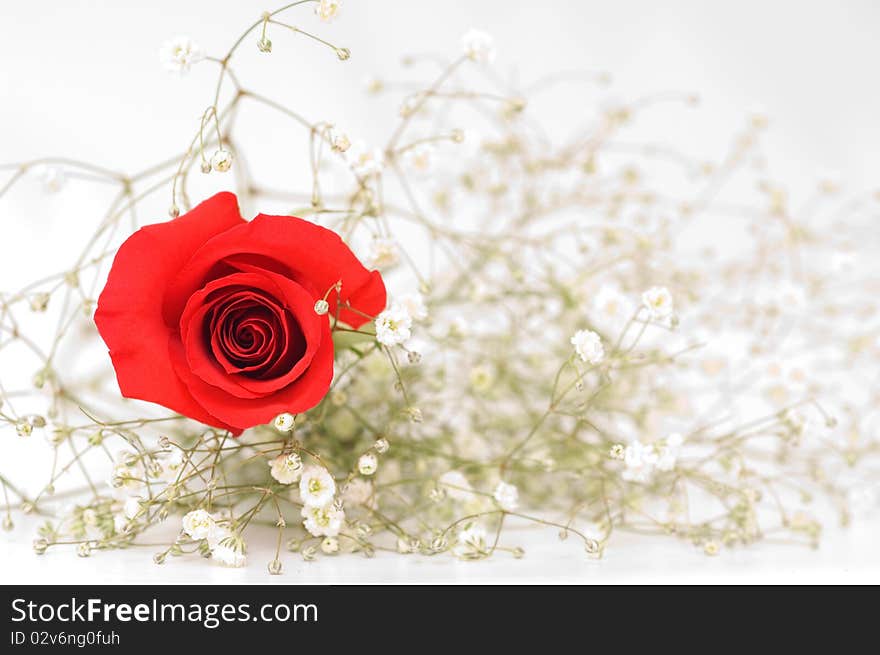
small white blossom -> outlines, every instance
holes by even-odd
[[[340,0],[320,0],[314,9],[315,14],[323,21],[329,22],[336,18],[338,14],[342,4]]]
[[[472,488],[466,477],[461,472],[453,470],[447,472],[440,476],[438,481],[440,485],[450,498],[457,500],[466,500],[473,497]]]
[[[421,293],[413,292],[399,297],[398,302],[406,309],[413,320],[420,321],[427,318],[428,313],[424,298]]]
[[[381,173],[384,166],[384,155],[381,149],[377,148],[372,149],[368,149],[362,142],[358,142],[348,149],[347,155],[347,159],[354,172],[359,176],[364,178]]]
[[[674,310],[673,299],[669,291],[666,287],[655,287],[650,288],[642,294],[642,301],[644,306],[649,310],[651,317],[656,320],[661,320],[669,318],[672,314]]]
[[[217,526],[212,532],[208,539],[211,550],[212,558],[225,566],[237,568],[245,566],[246,562],[245,545],[242,539],[228,528]]]
[[[123,505],[123,514],[126,519],[133,520],[139,513],[141,509],[140,502],[142,498],[135,496],[131,496],[126,499]]]
[[[111,485],[117,498],[123,498],[135,492],[140,491],[145,487],[146,471],[140,456],[132,451],[120,451],[116,457],[111,478]]]
[[[344,510],[335,507],[333,503],[329,503],[323,506],[307,506],[302,509],[301,514],[304,519],[303,525],[309,533],[315,536],[334,536],[338,535],[345,518]]]
[[[684,438],[680,433],[672,433],[664,440],[651,444],[644,444],[636,439],[625,448],[623,459],[626,468],[623,473],[623,479],[645,483],[650,481],[657,471],[663,472],[672,470],[675,466]]]
[[[328,536],[323,539],[321,543],[321,547],[322,551],[326,554],[336,554],[339,550],[339,543],[337,538],[332,536]]]
[[[517,509],[519,503],[518,490],[516,486],[500,480],[493,493],[493,497],[501,508],[507,511],[513,511]]]
[[[233,162],[233,154],[227,150],[221,148],[214,153],[211,159],[211,166],[213,170],[221,173],[229,171]]]
[[[472,368],[469,375],[469,380],[470,384],[474,390],[482,393],[491,389],[495,381],[495,377],[493,369],[483,363]]]
[[[328,139],[333,150],[337,152],[344,153],[351,147],[351,142],[348,135],[335,127],[332,127],[328,133]]]
[[[208,537],[216,527],[215,519],[206,511],[201,509],[197,509],[189,512],[183,518],[182,523],[184,532],[193,539],[198,540],[204,539]]]
[[[628,297],[610,285],[603,285],[596,294],[593,299],[593,309],[597,319],[610,324],[615,325],[629,319],[634,314],[634,309],[633,304]]]
[[[464,55],[472,61],[482,64],[490,64],[494,60],[496,53],[492,36],[483,31],[475,29],[471,29],[461,37],[461,44]]]
[[[331,502],[336,492],[336,485],[334,480],[327,470],[320,466],[311,465],[305,468],[300,479],[299,488],[302,501],[305,505],[313,507],[321,507],[326,505]]]
[[[82,513],[82,520],[86,526],[95,526],[97,523],[97,514],[95,510],[91,508],[86,508]]]
[[[283,484],[291,484],[297,482],[302,474],[303,464],[301,458],[297,453],[292,452],[290,453],[282,453],[269,462],[272,477],[279,482]]]
[[[409,340],[411,336],[412,318],[406,308],[396,303],[395,305],[379,314],[375,321],[376,327],[376,337],[378,342],[386,346],[392,346],[404,343]]]
[[[433,147],[427,143],[422,143],[408,149],[404,153],[404,160],[408,166],[418,173],[425,173],[430,169],[432,161],[433,151]]]
[[[458,533],[456,543],[452,550],[455,556],[465,559],[477,559],[487,556],[489,549],[487,543],[487,537],[486,532],[481,526],[470,526],[462,530]]]
[[[369,267],[379,269],[387,269],[397,264],[400,257],[398,245],[393,239],[378,237],[372,239],[366,261]]]
[[[158,458],[161,467],[161,471],[159,475],[159,479],[168,482],[174,481],[180,476],[181,469],[184,465],[184,455],[181,449],[175,449],[167,453],[159,453]]]
[[[409,339],[403,344],[403,348],[407,351],[407,361],[411,364],[419,364],[423,358],[427,344],[426,344],[424,340],[414,337]]]
[[[653,473],[654,465],[656,464],[658,457],[652,446],[642,444],[640,441],[636,440],[626,446],[624,457],[624,461],[626,468],[623,474],[623,478],[627,480],[641,482],[647,482]]]
[[[347,483],[342,493],[342,497],[345,502],[354,505],[362,505],[368,503],[372,495],[372,486],[367,480],[358,477],[353,479]]]
[[[603,360],[605,355],[600,336],[595,332],[587,330],[579,330],[571,337],[570,342],[575,348],[576,353],[582,361],[592,364],[597,364]]]
[[[378,460],[375,454],[368,452],[359,457],[357,465],[358,472],[362,475],[367,476],[373,475],[376,471],[378,466]]]
[[[204,53],[198,45],[188,37],[184,36],[179,36],[166,41],[161,48],[159,54],[161,63],[168,71],[183,74],[188,73],[192,65],[204,59]]]
[[[281,432],[288,432],[292,430],[295,424],[295,417],[291,414],[286,412],[278,415],[273,422],[275,429]]]
[[[129,523],[129,519],[128,519],[121,513],[113,514],[114,532],[116,534],[123,534],[125,531]]]

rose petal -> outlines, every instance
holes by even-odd
[[[356,328],[384,310],[386,299],[385,288],[380,273],[366,269],[337,234],[313,223],[294,217],[271,216],[260,214],[251,221],[220,234],[203,245],[173,282],[166,295],[163,312],[167,320],[173,320],[181,314],[189,297],[209,279],[209,274],[223,268],[217,263],[222,261],[226,266],[236,266],[247,261],[293,279],[312,291],[314,300],[324,296],[338,281],[342,282],[340,297],[353,308],[340,308],[338,319]],[[336,292],[330,292],[327,298],[331,317],[336,314]]]
[[[225,192],[216,195],[174,220],[141,228],[123,243],[116,255],[105,287],[100,296],[94,318],[98,329],[109,350],[121,392],[126,397],[156,402],[203,423],[225,429],[229,427],[198,404],[175,373],[172,364],[165,356],[171,331],[163,320],[162,306],[165,289],[198,248],[211,238],[233,227],[243,224],[235,195]]]
[[[181,339],[171,339],[181,343],[181,348],[175,347],[171,350],[176,372],[183,377],[185,370],[190,370],[201,384],[214,387],[238,398],[256,398],[276,392],[300,377],[308,368],[325,336],[322,327],[326,327],[329,336],[329,322],[326,316],[315,314],[311,295],[296,283],[279,275],[263,271],[258,273],[236,273],[211,282],[192,296],[181,317],[180,326]],[[275,364],[262,373],[259,378],[250,377],[246,372],[229,374],[229,365],[219,360],[204,335],[204,321],[216,302],[209,299],[227,287],[235,289],[261,289],[295,318],[305,344],[304,352],[297,342],[290,357],[283,352]],[[189,381],[190,390],[194,392],[193,385],[201,387],[197,382]]]
[[[207,384],[187,369],[182,369],[180,373],[196,399],[208,412],[216,413],[231,425],[244,429],[271,421],[274,417],[283,412],[298,413],[311,409],[323,399],[329,389],[333,374],[333,345],[328,321],[322,321],[320,343],[309,366],[297,380],[276,392],[260,398],[252,399],[237,398],[214,386]],[[182,350],[182,343],[172,341],[171,350],[177,362],[182,356],[182,352],[173,353],[175,349]]]

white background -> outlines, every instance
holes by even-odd
[[[701,111],[668,120],[671,138],[700,156],[718,157],[747,112],[759,106],[772,120],[765,146],[773,175],[797,188],[810,188],[821,173],[836,172],[851,192],[880,187],[880,89],[877,66],[880,61],[880,4],[870,0],[842,2],[653,2],[649,0],[606,2],[564,2],[347,0],[339,21],[324,27],[307,10],[289,20],[352,50],[352,60],[340,65],[330,52],[278,36],[272,59],[261,59],[254,46],[243,49],[242,64],[248,78],[316,118],[330,118],[345,124],[353,135],[373,140],[389,133],[388,107],[363,101],[362,80],[369,75],[419,77],[398,67],[402,52],[457,52],[459,35],[471,26],[485,29],[496,36],[499,69],[513,79],[532,80],[546,72],[577,69],[612,72],[616,94],[624,98],[672,90],[700,94]],[[0,5],[0,163],[56,154],[132,171],[179,151],[188,141],[212,91],[217,68],[204,63],[183,79],[167,75],[158,64],[156,51],[164,39],[179,33],[191,35],[211,54],[221,54],[241,31],[274,4],[235,0],[65,1],[20,2],[5,0]],[[819,553],[767,544],[710,559],[683,543],[622,538],[601,562],[589,561],[577,543],[558,543],[554,531],[524,534],[527,559],[472,563],[385,556],[367,563],[358,558],[337,558],[306,565],[291,556],[283,582],[432,581],[608,581],[880,582],[875,528],[869,525],[841,534],[830,531]],[[268,544],[252,543],[252,567],[231,572],[200,561],[175,562],[157,570],[145,551],[95,555],[90,561],[60,550],[38,559],[29,550],[31,531],[25,526],[1,535],[0,579],[5,582],[126,581],[268,581],[262,564],[269,558]],[[0,203],[0,270],[4,289],[37,277],[65,253],[65,233],[81,219],[94,224],[77,196],[37,203],[26,193]],[[585,108],[574,101],[558,110],[574,120]]]

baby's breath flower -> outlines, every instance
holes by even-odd
[[[642,295],[642,301],[644,306],[649,310],[651,318],[657,320],[661,320],[669,318],[672,314],[674,310],[673,303],[673,299],[669,291],[666,287],[655,286],[648,289]]]
[[[595,365],[601,362],[604,358],[604,349],[601,341],[601,337],[595,332],[587,330],[579,330],[571,337],[570,342],[575,348],[576,353],[582,361]]]
[[[215,152],[211,159],[211,164],[214,171],[221,172],[227,172],[231,168],[233,160],[232,153],[222,148]]]
[[[85,525],[90,526],[95,526],[97,523],[97,514],[93,508],[86,508],[82,513],[82,519]]]
[[[494,383],[495,377],[491,368],[486,365],[482,364],[472,368],[470,372],[469,379],[471,385],[475,391],[482,392],[488,391]]]
[[[438,482],[449,497],[455,500],[467,500],[473,497],[472,487],[466,477],[459,471],[452,470],[447,472],[440,476]]]
[[[319,0],[314,9],[315,14],[323,21],[329,22],[336,18],[341,7],[341,0]]]
[[[423,173],[427,172],[431,167],[433,152],[433,147],[427,143],[422,143],[406,150],[404,154],[404,160],[409,167],[416,172]]]
[[[615,326],[630,318],[634,311],[633,304],[629,298],[611,285],[603,285],[593,298],[592,306],[596,319],[604,325],[607,324]]]
[[[322,507],[331,502],[336,492],[336,485],[334,479],[326,469],[320,466],[310,465],[305,468],[302,474],[299,484],[300,495],[303,503],[307,506],[316,507]]]
[[[123,514],[126,519],[131,520],[137,517],[141,510],[141,498],[137,496],[130,496],[125,501],[123,505]]]
[[[371,483],[361,477],[356,477],[347,483],[342,493],[342,497],[345,502],[352,505],[361,505],[365,504],[370,500],[373,491]]]
[[[493,497],[500,507],[506,511],[513,511],[517,509],[519,504],[519,498],[517,486],[501,481],[497,485],[493,493]]]
[[[378,458],[372,453],[368,452],[361,455],[358,461],[357,467],[360,474],[367,476],[373,475],[376,471],[378,466]]]
[[[487,556],[489,552],[486,532],[481,526],[472,525],[465,528],[458,533],[456,543],[453,547],[453,554],[457,557],[464,559],[480,559]]]
[[[199,540],[207,538],[216,527],[215,519],[206,511],[202,509],[198,509],[189,512],[183,517],[182,524],[184,532],[190,537],[195,540]]]
[[[278,415],[273,422],[273,427],[280,432],[288,432],[292,430],[295,424],[295,417],[291,414],[286,412]]]
[[[160,60],[163,65],[168,71],[180,74],[184,74],[188,72],[193,64],[195,64],[204,59],[204,53],[197,43],[188,37],[184,36],[177,36],[165,42],[162,46],[159,54]]]
[[[347,134],[334,127],[328,131],[328,139],[330,142],[332,149],[337,152],[344,153],[348,151],[351,146],[351,142]]]
[[[333,502],[323,506],[306,506],[301,510],[301,514],[304,519],[303,525],[309,533],[315,536],[334,536],[338,535],[344,521],[345,517],[344,511],[333,505]]]
[[[413,320],[418,321],[425,320],[428,315],[427,308],[424,297],[421,293],[415,292],[401,295],[397,301],[406,309]]]
[[[282,453],[269,462],[272,477],[279,482],[283,484],[291,484],[297,482],[302,474],[303,465],[300,455],[294,452],[289,453]]]
[[[239,535],[224,527],[219,527],[211,534],[211,555],[214,560],[225,566],[236,568],[242,567],[246,565],[246,544]]]
[[[467,58],[480,64],[489,64],[493,62],[496,54],[494,44],[494,40],[491,35],[483,31],[475,29],[471,29],[461,37],[461,45],[463,53]]]
[[[392,239],[379,237],[375,237],[371,241],[366,263],[372,268],[381,269],[387,269],[397,264],[400,258],[399,247],[397,243]]]
[[[379,343],[386,346],[392,346],[404,343],[411,337],[412,318],[404,306],[397,304],[379,314],[375,321],[376,327],[376,338]]]
[[[424,350],[426,345],[422,339],[416,338],[410,338],[403,344],[403,348],[407,351],[407,361],[411,364],[415,365],[420,363],[424,354]]]
[[[346,153],[349,164],[358,176],[366,178],[381,173],[384,166],[384,155],[381,149],[375,148],[371,150],[366,147],[364,143],[358,142],[349,148]]]
[[[654,471],[654,467],[659,459],[658,455],[653,446],[642,444],[638,439],[626,446],[624,457],[624,461],[626,468],[623,474],[623,478],[627,480],[645,483],[649,481]]]

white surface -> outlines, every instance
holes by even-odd
[[[447,555],[428,557],[379,552],[372,560],[359,555],[324,556],[306,563],[299,554],[283,552],[284,574],[269,576],[265,566],[274,554],[274,530],[255,532],[249,542],[249,565],[241,569],[228,569],[195,555],[169,559],[161,566],[152,563],[153,549],[145,547],[113,552],[96,552],[87,559],[77,557],[74,547],[56,547],[40,557],[31,550],[27,526],[17,527],[13,533],[1,533],[0,580],[6,584],[331,584],[457,584],[461,583],[660,584],[880,584],[880,529],[863,522],[845,531],[829,530],[818,550],[793,545],[763,544],[723,551],[718,556],[708,557],[687,542],[658,537],[615,536],[602,560],[591,560],[575,537],[560,542],[553,529],[515,529],[506,534],[505,544],[525,547],[526,556],[518,561],[505,552],[480,562],[459,561]]]
[[[276,97],[297,102],[311,117],[336,119],[370,141],[388,133],[394,115],[387,105],[368,105],[360,98],[361,80],[370,73],[405,79],[424,78],[396,66],[402,52],[456,51],[460,33],[475,25],[496,34],[500,68],[528,81],[550,71],[586,68],[614,72],[617,94],[626,98],[664,90],[697,91],[703,100],[702,112],[669,115],[668,137],[699,154],[719,156],[748,110],[759,105],[770,115],[772,128],[765,146],[774,176],[805,188],[826,170],[838,171],[851,191],[880,184],[880,87],[875,83],[880,51],[880,4],[869,0],[845,2],[655,2],[638,0],[604,3],[478,1],[404,2],[397,0],[346,0],[340,21],[325,28],[306,12],[300,23],[352,49],[353,58],[343,66],[312,46],[276,39],[276,59],[259,60],[252,50],[245,58],[245,78]],[[236,0],[154,0],[147,2],[47,0],[40,3],[6,0],[0,9],[0,162],[18,161],[51,154],[67,155],[131,171],[167,157],[185,145],[209,97],[217,68],[206,64],[182,80],[166,75],[157,64],[156,52],[160,42],[177,33],[189,34],[217,55],[262,11],[282,2],[249,3]],[[504,554],[484,563],[380,554],[373,561],[351,555],[307,563],[292,553],[285,558],[286,574],[276,578],[265,573],[274,537],[251,543],[250,568],[227,570],[197,558],[171,560],[161,568],[151,562],[152,549],[96,554],[84,561],[69,547],[38,557],[30,549],[35,527],[18,520],[16,531],[1,534],[0,581],[7,583],[167,583],[548,582],[880,582],[877,527],[865,526],[842,533],[829,531],[819,552],[792,546],[759,545],[709,558],[683,541],[623,536],[614,540],[603,561],[589,560],[575,539],[560,543],[552,529],[509,534],[507,543],[524,545],[527,556],[519,562]],[[11,203],[18,226],[30,234],[32,251],[0,227],[0,275],[7,280],[34,279],[65,257],[64,222],[90,217],[80,194],[52,204],[19,199]],[[565,111],[575,118],[583,108],[575,101]],[[56,238],[46,240],[48,214]]]

